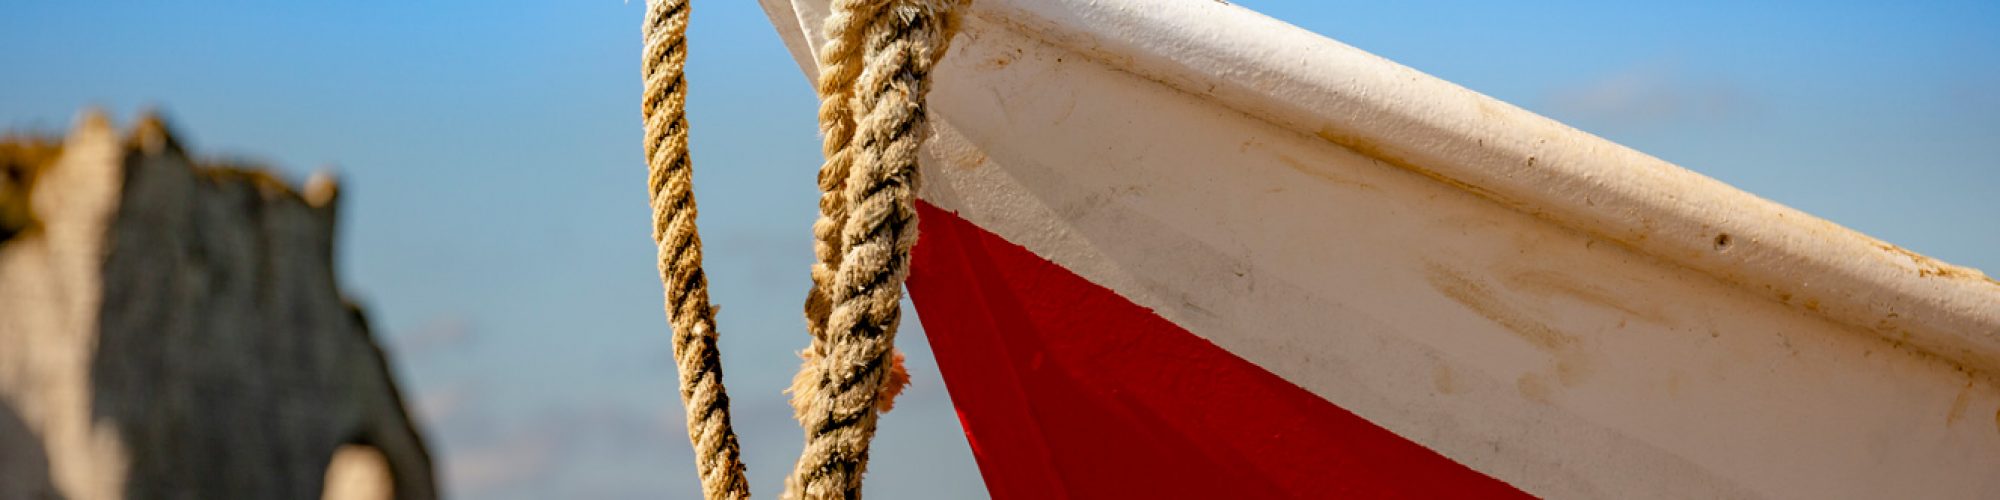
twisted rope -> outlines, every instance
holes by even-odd
[[[815,371],[807,367],[826,353],[825,325],[832,305],[826,291],[834,279],[841,257],[846,211],[844,188],[852,159],[847,149],[853,137],[855,122],[848,104],[853,83],[861,68],[862,44],[868,24],[881,15],[886,3],[879,0],[837,0],[830,6],[832,10],[824,26],[824,41],[817,55],[820,70],[816,85],[820,100],[819,119],[825,159],[818,174],[817,182],[820,190],[819,215],[813,226],[815,262],[811,268],[811,285],[804,307],[811,343],[801,356],[805,361],[793,381],[793,387],[814,384]],[[799,398],[808,396],[809,392],[792,390],[794,409],[807,407],[807,403]]]
[[[828,159],[821,169],[821,218],[815,224],[817,262],[814,268],[814,289],[808,296],[807,315],[816,338],[792,387],[794,406],[808,441],[787,485],[786,497],[795,499],[858,498],[878,414],[901,385],[893,343],[900,321],[899,301],[917,231],[915,207],[920,147],[928,131],[924,103],[931,71],[946,49],[951,26],[949,0],[837,0],[821,53],[821,122]]]
[[[818,118],[823,141],[822,148],[825,159],[818,173],[817,183],[820,190],[819,215],[813,226],[815,261],[811,268],[811,283],[804,309],[811,341],[801,356],[804,361],[793,382],[793,388],[815,384],[816,371],[809,367],[826,353],[825,324],[832,305],[826,291],[833,281],[841,258],[846,205],[843,191],[852,158],[847,149],[853,137],[855,123],[848,104],[853,82],[861,69],[862,43],[868,23],[880,15],[885,3],[878,0],[837,0],[831,5],[832,11],[823,28],[826,35],[817,55],[820,72],[815,86],[821,101]],[[803,398],[817,396],[809,391],[791,390],[793,408],[798,409],[810,406]],[[797,413],[794,418],[802,418],[804,413]]]
[[[728,397],[724,388],[715,328],[715,307],[710,305],[696,221],[686,115],[686,32],[689,15],[689,0],[659,0],[648,2],[642,70],[644,80],[643,111],[645,123],[645,145],[649,166],[648,182],[653,224],[652,235],[658,247],[659,269],[665,293],[666,314],[673,327],[673,347],[679,374],[679,391],[686,410],[687,426],[705,498],[749,498],[739,446],[730,422]]]
[[[835,0],[827,28],[828,40],[818,54],[822,69],[818,84],[825,161],[820,169],[820,217],[814,224],[816,257],[805,313],[813,340],[792,389],[792,401],[808,441],[787,487],[787,498],[857,498],[878,415],[908,381],[892,343],[900,321],[899,299],[917,229],[914,202],[918,180],[918,152],[926,134],[924,101],[931,69],[944,52],[953,23],[950,0]],[[732,429],[716,343],[715,308],[709,304],[696,217],[687,135],[685,73],[688,0],[653,0],[648,5],[643,62],[645,135],[655,239],[688,425],[706,498],[748,498],[738,442]]]

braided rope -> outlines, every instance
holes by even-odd
[[[815,225],[816,247],[837,245],[837,255],[822,255],[814,271],[817,298],[809,297],[808,316],[813,318],[815,299],[826,305],[825,323],[815,323],[823,340],[805,353],[806,361],[792,387],[794,405],[808,441],[786,486],[788,499],[857,498],[880,408],[888,394],[896,390],[894,338],[900,322],[900,298],[918,228],[914,203],[919,180],[918,161],[921,145],[928,131],[924,102],[932,68],[945,51],[950,31],[949,0],[845,0],[836,2],[829,40],[820,55],[823,63],[834,58],[821,79],[823,130],[842,131],[849,125],[840,119],[852,118],[852,137],[827,136],[825,146],[843,145],[822,170],[822,219]],[[850,54],[856,45],[862,52],[858,71],[852,69]],[[865,26],[855,38],[855,26]]]
[[[723,383],[715,326],[715,309],[709,302],[706,278],[702,268],[702,251],[696,223],[697,210],[692,191],[692,170],[688,147],[685,65],[689,0],[658,0],[648,2],[643,56],[645,145],[649,166],[648,182],[653,224],[652,235],[658,247],[659,269],[665,293],[666,313],[673,327],[673,347],[679,374],[679,391],[686,410],[687,426],[704,495],[710,499],[750,497],[739,446],[730,422],[729,401]]]

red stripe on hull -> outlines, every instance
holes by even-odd
[[[921,235],[908,285],[991,495],[997,499],[1128,498],[1527,497],[1523,493],[1371,423],[1183,329],[1120,296],[944,210],[920,202]]]

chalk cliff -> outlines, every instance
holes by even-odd
[[[100,113],[87,113],[62,141],[10,138],[0,143],[0,499],[320,498],[326,482],[335,457],[374,457],[387,473],[336,473],[337,490],[391,492],[398,499],[436,498],[432,463],[363,314],[338,288],[332,266],[338,187],[328,178],[315,178],[302,192],[254,168],[197,164],[160,119],[148,115],[122,135]],[[376,478],[387,485],[352,485],[352,478]]]

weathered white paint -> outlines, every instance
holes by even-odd
[[[2000,287],[1970,271],[1936,263],[1587,134],[1239,8],[1206,1],[979,0],[937,76],[932,101],[936,127],[923,197],[1102,285],[1368,419],[1535,494],[1558,497],[1992,497],[2000,494],[2000,355]],[[808,32],[824,17],[823,1],[763,2],[809,74]]]

